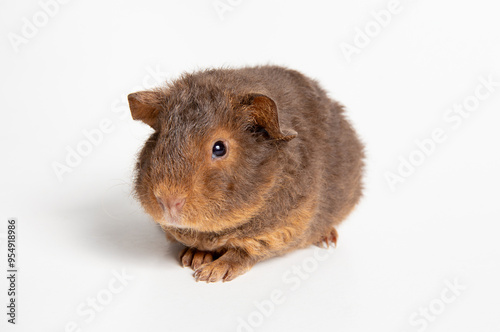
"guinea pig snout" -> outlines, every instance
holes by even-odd
[[[181,212],[186,200],[185,197],[177,196],[160,196],[162,197],[157,197],[157,200],[162,209],[164,213],[168,211],[172,216],[176,216],[180,215]]]

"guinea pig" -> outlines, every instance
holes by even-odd
[[[337,242],[337,227],[353,209],[362,195],[362,179],[364,163],[363,145],[345,116],[343,106],[332,100],[316,81],[294,70],[276,66],[260,66],[235,69],[213,69],[187,73],[161,87],[127,95],[133,119],[142,121],[154,129],[139,155],[135,175],[135,192],[144,209],[161,226],[169,240],[179,242],[186,246],[180,256],[181,265],[193,268],[195,280],[208,282],[229,281],[246,272],[259,261],[312,245],[328,246]]]

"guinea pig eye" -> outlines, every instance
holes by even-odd
[[[213,145],[212,152],[212,158],[219,158],[224,156],[227,152],[227,148],[224,142],[222,141],[218,141]]]

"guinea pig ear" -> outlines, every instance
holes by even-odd
[[[135,120],[139,120],[147,124],[153,128],[157,130],[157,118],[161,108],[161,103],[165,96],[161,91],[150,90],[148,91],[142,91],[129,94],[128,97],[129,106],[131,111],[132,118]]]
[[[278,115],[278,109],[276,103],[270,98],[261,94],[248,94],[243,100],[243,105],[248,105],[251,116],[256,125],[264,128],[271,138],[278,140],[289,141],[297,136],[297,132],[291,129],[280,127]]]

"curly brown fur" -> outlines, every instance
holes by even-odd
[[[194,268],[196,279],[209,282],[230,280],[250,269],[256,262],[313,244],[336,242],[337,236],[336,228],[354,208],[362,194],[363,147],[345,116],[343,107],[329,98],[316,82],[293,70],[275,66],[262,66],[237,69],[213,69],[187,74],[161,88],[129,94],[129,102],[133,118],[145,122],[155,130],[141,151],[136,168],[135,191],[144,208],[163,228],[169,239],[182,243],[188,247],[181,255],[182,265]],[[212,154],[214,143],[221,141],[227,149],[226,155],[219,158]]]

